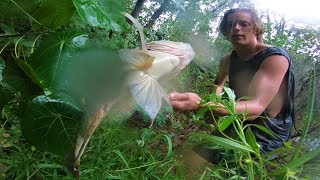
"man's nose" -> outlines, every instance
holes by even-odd
[[[236,30],[240,30],[241,26],[240,27],[239,23],[235,23],[233,26],[233,29]]]

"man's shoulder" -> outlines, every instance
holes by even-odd
[[[258,46],[258,51],[274,51],[283,52],[287,53],[286,50],[285,50],[281,47],[267,44],[259,43]]]
[[[230,58],[234,50],[232,51],[231,51],[222,56],[221,61],[229,61]]]
[[[266,48],[262,49],[258,54],[257,52],[256,58],[260,59],[262,61],[267,58],[274,55],[278,55],[283,56],[290,61],[290,56],[287,51],[280,47],[276,46],[266,46]]]

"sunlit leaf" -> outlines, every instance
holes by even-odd
[[[73,0],[74,6],[75,6],[80,17],[92,26],[115,30],[116,31],[121,31],[122,27],[124,27],[125,21],[125,19],[121,12],[124,12],[124,8],[121,0],[107,0],[109,1],[101,0]]]
[[[224,90],[227,94],[229,100],[231,101],[235,101],[235,97],[236,97],[232,89],[231,89],[227,87],[222,88],[224,89]]]
[[[58,81],[57,76],[65,71],[65,66],[69,63],[70,59],[70,53],[79,48],[84,46],[87,39],[85,35],[81,35],[74,31],[65,32],[52,34],[42,41],[39,46],[30,56],[28,63],[31,67],[40,82],[41,86],[47,91],[54,91],[57,87]]]
[[[71,152],[75,144],[77,136],[79,131],[83,113],[80,109],[68,102],[65,102],[60,100],[52,99],[46,96],[39,96],[34,98],[27,108],[25,115],[20,119],[22,119],[21,123],[22,132],[25,138],[33,145],[38,149],[43,151],[47,151],[58,154],[64,155]]]
[[[74,14],[75,13],[75,9],[73,5],[72,0],[44,0],[39,7],[32,15],[35,19],[43,25],[51,29],[55,29],[60,27],[61,26],[66,24],[71,18]],[[33,26],[36,27],[40,24],[34,23]]]
[[[246,146],[242,144],[242,143],[235,140],[229,140],[229,139],[217,136],[200,133],[194,133],[193,135],[200,138],[204,139],[206,142],[211,143],[215,145],[218,145],[226,149],[237,150],[245,152],[254,152],[253,150]]]

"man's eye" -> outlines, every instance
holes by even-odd
[[[246,27],[250,25],[249,23],[245,22],[239,24],[243,27]]]

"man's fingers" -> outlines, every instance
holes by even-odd
[[[170,93],[169,96],[170,100],[181,101],[185,100],[184,95],[182,93],[172,92],[174,93]]]
[[[180,93],[174,92],[169,94],[169,98],[171,102],[174,109],[176,110],[183,111],[196,110],[199,108],[198,105],[200,103],[201,99],[197,94],[193,93],[188,93],[190,92],[184,93]]]
[[[188,93],[180,93],[174,92],[169,94],[169,99],[172,101],[187,101],[191,98],[190,97]]]
[[[186,101],[171,101],[173,108],[180,111],[186,111],[191,109],[188,109],[188,102]]]

